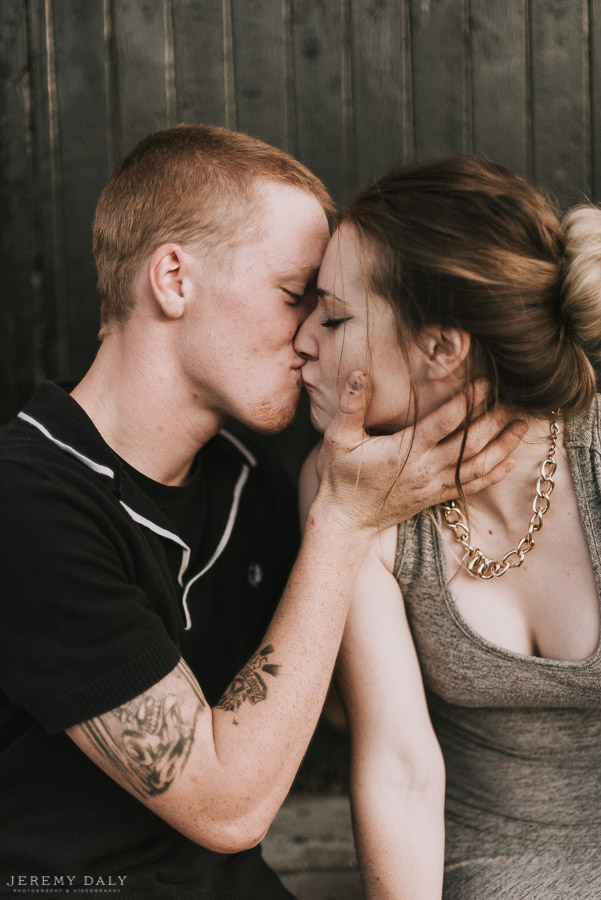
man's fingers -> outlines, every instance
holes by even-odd
[[[528,430],[527,422],[522,419],[515,419],[515,411],[501,405],[483,414],[470,425],[469,431],[463,455],[466,460],[476,455],[503,432],[504,445],[508,447],[508,453],[512,452],[517,446]],[[503,430],[508,427],[512,430],[506,435]]]
[[[414,445],[417,452],[425,452],[458,430],[465,420],[467,407],[467,397],[462,393],[454,396],[448,401],[416,423]],[[470,401],[474,410],[479,410],[487,397],[490,387],[488,382],[482,378],[470,385]]]
[[[528,429],[527,421],[521,420],[508,421],[513,413],[508,408],[500,407],[481,415],[470,427],[463,455],[464,463],[476,458],[482,463],[481,452],[487,448],[495,446],[496,442],[500,441],[498,446],[505,449],[505,456],[509,455],[518,446]],[[458,459],[463,439],[463,429],[443,441],[440,446],[444,451],[445,459],[451,464]]]
[[[519,420],[509,424],[495,439],[491,441],[478,453],[463,462],[460,468],[460,479],[466,493],[466,485],[473,485],[470,494],[481,488],[473,487],[474,483],[480,483],[482,488],[502,479],[509,469],[498,469],[507,461],[509,456],[516,448],[529,428],[524,421]],[[494,480],[483,482],[494,473]]]
[[[515,463],[513,459],[505,459],[485,475],[466,484],[462,484],[465,496],[475,493],[491,485],[499,482],[515,467]]]
[[[324,438],[326,442],[339,444],[343,443],[351,445],[362,442],[365,437],[364,425],[366,412],[371,394],[371,382],[369,377],[366,373],[356,370],[349,375],[340,399],[337,413],[325,432]]]

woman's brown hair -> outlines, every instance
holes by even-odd
[[[563,414],[587,409],[596,389],[595,369],[601,338],[601,211],[591,207],[567,217],[564,232],[551,205],[538,190],[504,167],[474,156],[460,156],[397,169],[375,182],[342,209],[339,221],[354,226],[364,250],[364,261],[369,290],[387,299],[396,311],[400,334],[417,340],[423,327],[433,325],[461,328],[470,334],[472,343],[470,374],[487,376],[493,387],[493,396],[533,415],[546,415],[559,407]],[[584,244],[588,253],[585,275],[575,274],[583,268]],[[596,234],[585,240],[594,220]],[[584,301],[583,279],[588,292]]]

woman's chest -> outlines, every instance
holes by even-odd
[[[442,529],[440,549],[444,555],[446,570],[451,581],[449,588],[458,616],[476,633],[491,643],[515,653],[558,660],[582,660],[592,655],[600,642],[600,601],[591,557],[574,495],[567,492],[563,502],[545,521],[544,528],[534,535],[534,544],[519,567],[509,569],[499,577],[484,579],[471,575],[460,563],[462,550],[450,530]],[[488,536],[499,556],[516,545],[515,534],[501,527],[492,518]]]
[[[590,584],[586,597],[577,593],[573,574],[557,577],[539,586],[540,573],[532,566],[523,573],[532,596],[527,603],[518,603],[512,589],[500,583],[491,586],[495,594],[486,594],[487,583],[470,579],[460,594],[461,575],[448,583],[456,568],[446,570],[440,532],[435,522],[425,521],[416,531],[397,572],[425,683],[432,692],[450,704],[469,707],[601,708],[601,653],[597,647],[599,635],[599,605],[595,589]],[[569,597],[566,593],[565,582],[569,584]]]

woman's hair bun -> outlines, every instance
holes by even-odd
[[[565,244],[564,273],[561,297],[561,311],[567,335],[581,345],[596,368],[599,378],[601,359],[601,209],[591,204],[572,208],[565,216],[562,224]]]

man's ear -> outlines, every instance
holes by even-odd
[[[457,371],[467,358],[471,345],[471,339],[469,333],[461,329],[451,327],[429,326],[422,330],[420,343],[424,351],[426,375],[433,381],[443,380]]]
[[[186,254],[179,245],[172,243],[162,245],[154,251],[148,263],[148,281],[151,291],[163,314],[169,319],[178,319],[183,315],[185,308],[185,295],[184,284],[186,260]]]

